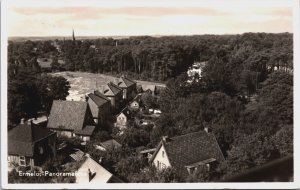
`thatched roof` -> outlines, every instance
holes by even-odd
[[[122,89],[113,83],[111,82],[110,81],[107,85],[111,91],[112,91],[114,95],[116,95],[122,92]]]
[[[99,107],[103,105],[108,102],[108,100],[101,97],[95,94],[91,93],[87,95],[89,96],[88,97]]]
[[[121,78],[117,79],[117,84],[118,86],[123,88],[127,88],[136,84],[136,82],[125,77],[119,77]]]
[[[110,101],[105,95],[100,92],[96,90],[95,89],[94,94],[108,101]]]

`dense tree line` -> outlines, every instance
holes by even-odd
[[[184,77],[178,77],[167,84],[167,90],[162,94],[161,103],[163,113],[157,122],[157,127],[152,132],[156,138],[164,135],[173,136],[179,135],[202,130],[205,127],[209,127],[214,133],[222,151],[225,155],[226,161],[220,165],[218,169],[210,174],[205,175],[201,173],[197,176],[190,176],[189,180],[200,181],[216,181],[231,175],[236,174],[252,167],[258,166],[274,159],[293,154],[293,75],[283,71],[276,71],[266,76],[266,80],[259,84],[260,87],[251,101],[246,101],[238,95],[227,94],[226,89],[220,88],[216,89],[204,88],[205,84],[209,85],[209,83],[205,82],[206,78],[202,78],[201,85],[197,84],[186,84]],[[161,138],[157,138],[154,142],[158,142]]]
[[[58,99],[64,100],[69,93],[68,93],[70,86],[69,82],[65,78],[61,77],[54,77],[47,75],[35,72],[30,68],[26,67],[18,70],[18,73],[14,74],[9,74],[8,81],[8,120],[9,128],[19,123],[21,118],[25,118],[25,119],[37,117],[40,112],[44,113],[47,115],[49,114],[52,104],[53,100]]]
[[[214,35],[162,37],[158,38],[146,36],[134,37],[124,39],[100,38],[102,39],[76,41],[66,40],[54,41],[61,46],[61,54],[57,51],[50,41],[22,42],[10,42],[8,51],[9,63],[14,66],[18,64],[26,65],[33,58],[55,56],[66,61],[64,69],[72,71],[82,71],[96,73],[102,73],[117,74],[124,73],[134,78],[159,81],[164,81],[177,76],[184,72],[196,61],[210,61],[210,66],[218,68],[214,73],[219,74],[224,73],[214,80],[224,80],[223,88],[232,88],[232,86],[228,86],[226,75],[232,71],[241,73],[231,80],[244,80],[248,82],[234,87],[239,89],[247,87],[249,92],[251,93],[260,80],[264,80],[264,73],[270,70],[273,70],[275,66],[287,66],[292,68],[292,34],[286,33],[279,34],[253,33],[246,33],[241,35]],[[229,61],[232,63],[229,68],[227,64]],[[223,67],[215,67],[223,63]],[[54,67],[58,67],[55,61]],[[209,81],[213,83],[216,81]]]

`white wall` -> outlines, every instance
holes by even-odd
[[[122,113],[117,117],[117,124],[120,125],[126,125],[127,124],[127,120],[126,116]]]
[[[153,161],[153,166],[154,164],[156,168],[160,170],[165,168],[167,167],[171,167],[171,165],[167,156],[167,154],[163,145],[162,145],[160,149],[156,155],[156,156]]]

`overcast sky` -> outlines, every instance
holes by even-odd
[[[147,3],[145,4],[121,3],[129,1],[119,1],[119,4],[97,4],[92,6],[85,4],[73,6],[73,4],[59,4],[55,6],[46,6],[43,4],[18,4],[10,5],[7,10],[8,26],[8,36],[70,36],[74,27],[76,36],[103,36],[126,35],[183,35],[206,34],[232,34],[248,32],[270,32],[274,33],[285,32],[292,32],[293,9],[291,4],[274,6],[274,2],[270,1],[263,4],[249,4],[233,2],[224,4],[224,3],[207,4],[191,3],[192,1],[184,1],[177,0],[177,4],[171,4]]]

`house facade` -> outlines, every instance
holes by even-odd
[[[109,99],[101,93],[98,91],[94,91],[94,93],[91,93],[87,95],[88,99],[87,101],[91,110],[93,117],[94,121],[96,124],[100,124],[102,123],[109,117],[111,108],[111,104]]]
[[[144,92],[154,95],[158,94],[157,93],[157,86],[155,85],[150,84],[148,85],[144,84],[140,86],[141,90],[139,91]]]
[[[116,78],[114,82],[118,87],[122,88],[122,98],[127,102],[133,99],[136,94],[136,82],[123,76],[119,78]]]
[[[43,128],[34,124],[31,120],[26,123],[22,123],[16,127],[8,131],[8,162],[21,166],[40,166],[48,160],[56,158],[56,133],[46,128]]]
[[[128,108],[123,109],[118,115],[117,114],[115,126],[119,128],[119,129],[123,129],[127,127],[128,123],[128,122],[131,118],[131,113]]]
[[[84,141],[89,141],[91,136],[94,132],[96,128],[91,111],[87,102],[79,101],[68,101],[54,100],[52,106],[49,117],[47,127],[48,128],[54,131],[56,131],[58,136],[64,136],[69,138],[76,137],[80,138]]]
[[[215,168],[220,162],[224,161],[224,157],[216,140],[212,132],[207,130],[170,138],[164,137],[160,142],[150,160],[150,163],[154,166],[159,170],[165,169],[169,167],[175,169],[178,175],[182,177],[186,177],[190,174],[192,174],[199,169],[206,168],[204,169],[209,170]]]
[[[53,59],[51,58],[38,58],[37,60],[38,64],[43,72],[51,72],[52,68],[51,65],[53,61]]]
[[[101,86],[100,91],[103,95],[104,95],[110,100],[111,106],[111,110],[112,112],[116,112],[120,109],[122,102],[122,89],[113,83],[111,82],[110,82],[105,85]]]
[[[158,151],[155,157],[152,162],[153,162],[153,164],[158,170],[162,170],[172,166],[171,165],[168,157],[166,154],[167,154],[166,151],[164,144],[164,142],[161,147]]]
[[[133,110],[139,110],[140,106],[139,102],[136,100],[132,100],[134,101],[130,102],[129,107]]]

